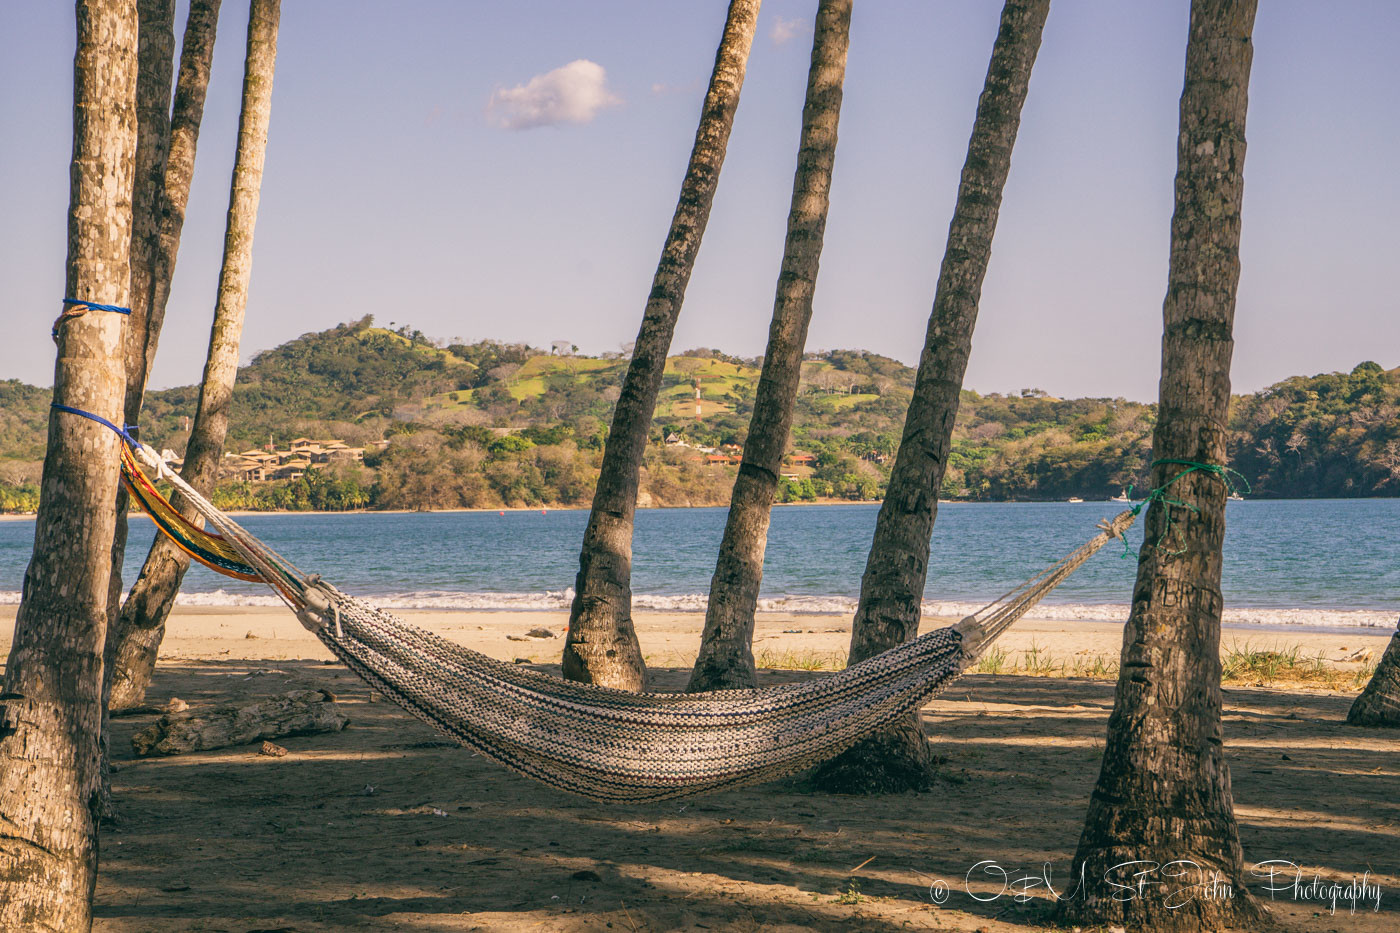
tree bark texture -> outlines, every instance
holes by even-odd
[[[742,87],[761,0],[732,0],[674,216],[663,249],[610,429],[583,543],[563,658],[563,674],[568,679],[636,690],[645,686],[645,668],[631,618],[631,546],[640,468],[673,333],[709,216]]]
[[[852,0],[822,0],[817,11],[797,164],[784,251],[767,346],[744,449],[709,596],[703,638],[688,687],[691,692],[756,687],[752,635],[772,506],[790,433],[826,225],[849,40]]]
[[[143,300],[147,316],[145,326],[140,330],[143,340],[141,361],[133,363],[128,357],[129,372],[136,368],[143,374],[139,392],[144,393],[145,380],[153,363],[167,307],[188,201],[197,146],[210,75],[221,0],[191,0],[183,37],[179,68],[166,138],[164,163],[160,167],[156,199],[152,206],[156,220],[155,235],[143,257],[149,271],[139,284],[133,275],[133,286],[142,285],[145,289]],[[136,411],[139,415],[140,400],[138,396]]]
[[[157,215],[160,189],[169,143],[170,98],[173,63],[174,0],[138,0],[138,63],[136,99],[137,135],[132,198],[132,233],[130,251],[130,312],[124,335],[124,363],[126,374],[123,416],[126,425],[138,424],[146,378],[144,348],[149,306],[150,258],[156,246],[158,228]],[[108,636],[104,641],[104,663],[102,747],[103,754],[102,787],[104,818],[111,817],[110,784],[107,768],[107,691],[110,684],[113,635],[122,592],[122,571],[128,535],[129,496],[123,484],[117,487],[108,605]]]
[[[281,0],[253,0],[250,12],[242,106],[226,231],[225,246],[209,348],[197,408],[180,475],[207,496],[216,480],[228,423],[228,410],[235,381],[252,264],[252,251],[268,132]],[[124,709],[144,702],[171,607],[190,562],[187,555],[162,535],[157,537],[118,617],[118,640],[112,659],[111,709]],[[172,142],[172,172],[188,192],[189,172],[173,162],[176,150]],[[180,233],[175,229],[168,264],[160,268],[168,279]],[[177,497],[171,501],[190,519],[193,515]],[[195,139],[190,134],[187,149],[192,163]],[[212,49],[213,17],[208,19],[208,33]],[[207,63],[201,73],[207,86]],[[197,134],[198,120],[194,119],[193,132]],[[182,136],[189,125],[182,121]]]
[[[148,371],[146,353],[154,276],[154,259],[159,248],[164,179],[170,144],[170,113],[174,52],[174,0],[138,0],[139,38],[137,97],[138,133],[132,203],[131,286],[131,316],[125,342],[127,381],[124,408],[126,423],[135,424],[139,419]]]
[[[1227,489],[1217,476],[1194,470],[1173,481],[1168,494],[1186,507],[1153,502],[1148,513],[1101,772],[1089,806],[1071,877],[1085,879],[1079,896],[1060,903],[1065,917],[1163,931],[1259,927],[1266,915],[1243,884],[1242,859],[1222,738],[1219,639],[1223,601],[1220,586]],[[1256,0],[1193,0],[1182,97],[1168,287],[1165,301],[1159,412],[1154,438],[1153,486],[1160,487],[1188,467],[1165,459],[1224,465],[1239,251],[1247,102]],[[1111,882],[1136,886],[1144,870],[1146,886],[1140,897],[1122,898]],[[1229,887],[1231,897],[1214,895],[1221,884]]]
[[[1348,712],[1347,723],[1356,726],[1377,726],[1400,727],[1400,629],[1388,644],[1375,672],[1364,691],[1356,699]]]
[[[154,224],[153,239],[146,243],[140,259],[146,270],[138,281],[138,263],[133,259],[133,296],[140,295],[146,311],[143,326],[136,327],[134,305],[132,334],[140,336],[138,348],[128,339],[126,417],[128,424],[139,420],[145,387],[163,323],[189,195],[193,166],[212,62],[220,0],[192,0],[186,23],[178,76],[159,176],[153,179],[156,191],[154,202],[148,205]],[[137,610],[152,604],[139,578],[126,604],[115,607],[107,644],[106,676],[110,708],[121,710],[142,704],[164,627],[165,615],[154,618]],[[187,558],[158,536],[156,562]],[[123,553],[125,545],[125,491],[119,496],[117,541]],[[116,584],[123,556],[114,545],[114,580]],[[193,521],[200,521],[190,510],[184,516]],[[148,554],[146,566],[151,566],[152,557]]]
[[[863,575],[860,598],[853,623],[849,662],[854,664],[917,636],[939,489],[944,476],[984,280],[1021,115],[1049,7],[1049,0],[1006,0],[969,143],[910,406]],[[870,737],[816,770],[812,783],[834,792],[869,793],[922,788],[931,780],[932,759],[916,713],[883,735]]]
[[[89,929],[97,859],[96,812],[100,797],[99,748],[103,646],[106,626],[120,441],[110,430],[80,416],[54,411],[50,419],[33,556],[27,570],[0,702],[0,930],[69,931]],[[74,137],[71,163],[66,297],[126,306],[130,287],[131,197],[136,138],[137,11],[133,0],[82,0],[76,7],[77,43],[74,70]],[[93,311],[67,320],[59,329],[53,401],[120,421],[124,394],[123,315]]]

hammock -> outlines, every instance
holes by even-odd
[[[160,529],[194,557],[222,574],[268,583],[330,651],[382,695],[461,744],[547,785],[601,801],[656,801],[784,778],[840,753],[866,735],[921,707],[978,659],[985,647],[1109,541],[1121,537],[1137,515],[1132,509],[1100,524],[1100,533],[1076,551],[956,625],[936,630],[821,680],[753,689],[691,694],[636,693],[567,681],[485,656],[408,623],[297,568],[247,532],[174,473],[151,448],[137,444],[133,453],[173,485],[216,532],[206,531],[183,519],[140,470],[131,451],[123,451],[123,480]]]

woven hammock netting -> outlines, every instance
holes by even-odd
[[[954,626],[939,629],[822,679],[756,689],[690,694],[635,693],[564,680],[472,651],[339,590],[316,575],[305,574],[250,534],[181,479],[147,446],[133,452],[162,479],[168,479],[213,531],[186,522],[142,472],[129,451],[122,461],[125,482],[162,531],[197,559],[219,572],[268,584],[338,659],[385,697],[458,742],[525,775],[562,790],[601,801],[652,801],[699,794],[786,777],[838,754],[868,734],[922,706],[977,660],[989,644],[1109,541],[1120,537],[1137,515],[1132,509],[1102,523],[1098,534],[1073,553]]]

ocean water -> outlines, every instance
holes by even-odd
[[[245,527],[308,572],[318,572],[347,592],[372,598],[389,608],[501,609],[565,608],[570,599],[587,511],[535,511],[464,513],[251,515],[241,520]],[[1229,502],[1223,585],[1227,625],[1297,629],[1394,628],[1400,608],[1400,499],[1256,501]],[[1117,502],[941,504],[933,539],[924,612],[951,616],[977,608],[1072,550],[1093,535],[1096,522],[1123,508]],[[798,612],[849,612],[854,608],[878,505],[780,507],[775,509],[766,560],[760,608]],[[726,514],[724,508],[641,510],[637,515],[633,565],[634,604],[640,608],[702,611]],[[1136,564],[1111,542],[1030,616],[1063,620],[1121,620],[1126,617]],[[187,578],[179,602],[208,605],[276,605],[267,588],[224,578],[196,565]],[[33,540],[33,519],[0,522],[0,603],[16,603]],[[145,518],[133,518],[124,579],[134,579],[154,532]],[[1141,533],[1135,528],[1129,537],[1136,549]]]

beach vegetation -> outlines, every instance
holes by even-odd
[[[440,350],[427,338],[417,341],[365,319],[301,337],[260,355],[240,370],[229,410],[229,449],[242,450],[305,436],[338,438],[364,448],[371,468],[383,454],[375,445],[425,431],[485,449],[505,433],[542,446],[572,440],[580,468],[594,477],[626,363],[615,358],[551,357],[534,348],[486,340]],[[1065,399],[963,391],[939,498],[972,501],[1052,500],[1117,496],[1130,485],[1144,489],[1156,406],[1122,399]],[[1400,369],[1382,370],[1373,363],[1351,372],[1292,377],[1260,391],[1231,399],[1228,461],[1246,477],[1252,498],[1400,496]],[[817,463],[780,479],[777,502],[874,501],[884,497],[915,372],[896,360],[858,351],[807,353],[803,373],[819,362],[828,370],[851,372],[880,386],[880,393],[830,394],[807,379],[795,403],[791,449],[813,453]],[[663,387],[644,456],[641,492],[650,505],[724,505],[737,472],[733,465],[705,465],[703,449],[744,443],[761,361],[697,357],[689,350],[670,360],[699,359],[703,418],[694,418],[694,387],[678,384],[671,409]],[[35,481],[45,449],[48,389],[0,380],[0,488],[28,512],[15,488]],[[185,419],[197,408],[194,386],[146,392],[141,436],[156,447],[185,451]],[[678,494],[662,452],[688,454],[705,480]],[[523,365],[512,361],[479,369],[467,360],[529,359],[539,392],[513,397]],[[553,507],[588,504],[543,487],[534,500]],[[373,468],[365,477],[373,508],[386,508],[377,492],[378,474]],[[433,499],[462,501],[437,493],[395,508],[434,508]],[[511,458],[519,441],[506,441],[484,459]],[[825,407],[827,398],[854,400],[836,409]],[[506,501],[486,497],[479,507],[505,506]],[[666,447],[668,435],[690,446]]]

